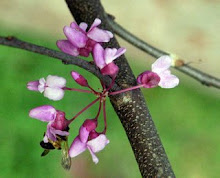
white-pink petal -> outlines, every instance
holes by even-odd
[[[112,62],[115,58],[114,57],[117,52],[117,49],[115,48],[106,48],[104,52],[104,56],[106,64],[108,64]]]
[[[69,153],[70,157],[74,157],[85,151],[87,149],[86,144],[86,143],[81,142],[80,138],[79,137],[78,135],[74,140],[71,146],[70,145]]]
[[[169,71],[166,71],[160,74],[160,81],[158,85],[162,88],[172,88],[176,87],[179,83],[179,79],[174,75],[170,74]]]
[[[79,26],[82,30],[86,32],[86,30],[88,26],[85,22],[81,22],[79,25]]]
[[[112,53],[108,52],[110,54],[106,55],[105,62],[108,64],[112,62],[112,61],[120,56],[126,52],[126,48],[119,48],[119,49],[115,51],[115,49],[114,47]],[[108,49],[110,48],[106,48],[105,50]]]
[[[93,151],[88,147],[87,147],[92,157],[93,162],[96,164],[100,161],[99,160]]]
[[[104,51],[103,47],[99,44],[98,43],[94,46],[93,53],[93,57],[96,65],[101,69],[106,65],[104,58]]]
[[[87,142],[87,146],[91,149],[91,151],[95,153],[101,151],[109,142],[109,141],[105,135],[104,134],[100,134],[99,136],[94,139],[91,140]]]
[[[162,56],[155,61],[152,65],[152,71],[158,74],[159,74],[164,71],[168,69],[171,65],[172,64],[172,60],[170,56],[165,55],[163,56]]]
[[[42,105],[44,106],[37,107],[31,110],[30,109],[29,116],[31,117],[45,122],[49,122],[55,119],[56,115],[56,109],[53,107],[49,105]]]
[[[110,40],[113,36],[114,35],[110,32],[105,31],[107,30],[103,30],[97,27],[94,27],[92,30],[87,33],[87,36],[91,39],[97,42],[109,42]]]
[[[101,24],[101,20],[97,18],[96,18],[90,28],[88,32],[89,32],[95,27],[96,27]]]
[[[66,86],[66,79],[62,77],[50,75],[49,74],[46,80],[46,85],[49,87],[55,87],[62,88]]]
[[[60,100],[64,97],[64,90],[59,88],[55,88],[47,87],[46,88],[44,92],[44,96],[50,99],[55,101]]]
[[[42,79],[39,79],[38,91],[41,93],[43,93],[44,89],[45,91],[46,82],[44,78],[40,78]]]

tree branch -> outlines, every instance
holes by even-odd
[[[131,33],[118,24],[113,20],[112,16],[109,15],[108,22],[115,33],[128,42],[145,52],[156,58],[158,58],[163,55],[171,55],[172,58],[172,54],[170,54],[154,47],[142,40],[135,36]],[[182,64],[181,66],[175,66],[174,68],[184,73],[189,76],[190,76],[203,84],[207,86],[210,86],[215,87],[220,89],[220,79],[217,78],[196,69],[186,64]]]
[[[111,102],[125,130],[131,145],[137,161],[140,170],[143,177],[175,177],[162,144],[148,109],[141,91],[139,89],[128,92],[123,95],[118,95],[110,96]],[[99,0],[66,0],[68,6],[77,23],[85,22],[91,25],[95,18],[100,18],[102,21],[101,27],[104,29],[113,30],[109,24],[108,16],[105,12]],[[116,83],[122,88],[125,88],[136,85],[136,80],[124,55],[117,59],[116,63],[120,69],[116,79]],[[119,48],[119,44],[114,37],[110,42],[105,44],[106,47],[110,47]]]
[[[62,52],[51,49],[37,45],[27,42],[20,40],[14,37],[8,36],[10,37],[1,37],[0,35],[0,44],[3,45],[26,50],[32,52],[48,56],[60,60],[65,64],[72,64],[82,68],[88,71],[99,78],[101,80],[108,86],[111,84],[111,78],[107,76],[103,76],[100,72],[98,68],[94,65],[82,59],[66,54]],[[113,90],[120,90],[120,87],[115,84],[112,89]]]

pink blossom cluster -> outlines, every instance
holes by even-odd
[[[169,56],[161,56],[156,62],[152,64],[152,70],[141,73],[137,78],[138,85],[118,91],[110,92],[110,90],[113,85],[119,70],[118,66],[113,61],[126,52],[126,48],[103,48],[102,44],[110,41],[113,36],[113,34],[109,31],[98,28],[101,23],[101,19],[95,19],[94,22],[87,31],[88,25],[83,22],[78,25],[74,22],[67,26],[64,27],[64,33],[67,39],[65,40],[58,40],[57,45],[63,52],[77,57],[78,55],[88,57],[91,52],[95,64],[99,68],[102,75],[109,75],[112,79],[112,83],[109,87],[105,86],[104,81],[101,81],[102,91],[97,91],[90,86],[86,78],[75,71],[71,71],[71,75],[77,84],[88,89],[85,89],[70,88],[66,86],[66,79],[62,77],[52,75],[33,81],[28,82],[27,87],[30,90],[39,92],[51,100],[57,101],[62,99],[66,91],[73,91],[92,94],[97,98],[87,105],[70,119],[66,119],[65,112],[56,109],[50,105],[43,105],[30,110],[29,115],[31,117],[47,123],[47,128],[41,145],[44,149],[42,156],[47,155],[51,149],[60,149],[67,153],[62,160],[64,167],[69,169],[71,164],[70,157],[72,158],[87,150],[90,152],[94,163],[98,163],[98,159],[96,153],[104,149],[109,142],[106,135],[107,128],[106,105],[106,98],[109,96],[118,94],[139,88],[152,88],[158,86],[165,88],[172,88],[178,85],[179,79],[170,72],[169,67],[171,66],[172,60]],[[73,141],[70,147],[62,147],[62,145],[67,145],[68,137],[70,133],[69,126],[75,119],[97,102],[99,102],[99,107],[96,115],[84,121],[82,125],[79,129],[79,133]],[[101,110],[103,110],[104,127],[102,132],[96,131],[100,116]]]

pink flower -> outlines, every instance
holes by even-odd
[[[65,136],[69,135],[68,131],[67,133],[68,127],[68,121],[65,117],[65,113],[61,111],[57,110],[53,107],[49,105],[42,105],[44,106],[37,107],[31,110],[30,109],[29,116],[31,117],[39,120],[44,122],[48,122],[47,129],[46,133],[43,140],[47,144],[49,140],[56,141],[56,135]]]
[[[63,88],[65,87],[66,83],[66,79],[65,79],[62,77],[49,75],[46,79],[46,80],[43,78],[40,79],[35,81],[28,82],[27,87],[29,90],[38,91],[41,93],[44,93],[44,96],[52,100],[59,100],[63,98],[64,96],[64,92]]]
[[[137,77],[137,81],[138,83],[143,85],[143,87],[148,88],[152,88],[158,86],[159,86],[162,88],[172,88],[176,87],[179,83],[179,79],[174,75],[172,75],[170,70],[169,69],[172,63],[172,59],[168,56],[162,56],[156,60],[152,65],[152,71],[146,71],[142,73]]]
[[[66,26],[64,28],[64,34],[66,35],[67,39],[68,40],[58,40],[57,43],[58,48],[59,48],[64,52],[71,55],[76,56],[80,55],[83,56],[88,57],[90,52],[92,51],[94,46],[96,43],[105,42],[109,42],[113,35],[110,31],[100,29],[100,28],[96,27],[101,24],[101,20],[97,18],[96,18],[88,31],[86,31],[86,30],[88,26],[87,24],[83,22],[78,25],[75,22],[71,23],[70,27]]]
[[[80,85],[84,87],[89,87],[88,82],[83,76],[78,73],[74,71],[73,72],[72,70],[71,75],[76,82]]]
[[[100,44],[96,44],[94,47],[93,52],[93,56],[95,63],[100,69],[102,74],[104,75],[108,75],[113,76],[117,74],[118,70],[119,70],[117,65],[115,65],[113,61],[120,56],[126,52],[126,49],[124,48],[119,48],[118,50],[115,48],[109,48],[103,49],[103,48]]]
[[[86,120],[81,127],[79,131],[79,135],[75,138],[71,146],[70,145],[69,153],[70,157],[75,157],[86,150],[87,149],[88,149],[92,157],[94,163],[97,164],[99,160],[98,159],[95,154],[96,153],[104,149],[105,147],[109,142],[109,141],[105,135],[106,134],[101,134],[96,132],[95,129],[97,126],[97,121],[93,119],[94,120]]]

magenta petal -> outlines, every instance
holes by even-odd
[[[114,62],[111,62],[111,63],[107,65],[103,68],[101,70],[102,75],[106,75],[115,76],[118,72],[119,69],[117,65],[114,64]]]
[[[79,136],[80,140],[84,143],[86,143],[88,139],[90,131],[87,130],[86,127],[81,126],[79,132]]]
[[[94,139],[91,140],[87,142],[87,146],[90,147],[91,151],[95,153],[100,151],[104,149],[106,145],[110,142],[107,138],[106,135],[102,134],[99,135],[99,136]]]
[[[79,48],[81,48],[85,47],[86,43],[88,39],[86,35],[82,32],[76,29],[71,28],[67,26],[64,27],[64,32],[68,40],[75,46]]]
[[[152,71],[158,74],[159,74],[164,71],[166,70],[171,66],[172,60],[170,56],[165,55],[163,56],[162,56],[155,61],[152,65]]]
[[[53,120],[54,120],[54,119],[56,115],[56,109],[53,107],[49,105],[45,105],[43,106],[37,107],[31,110],[30,109],[29,116],[33,118],[38,119],[45,122],[49,122]]]
[[[95,63],[101,70],[106,64],[104,58],[104,51],[103,47],[99,44],[98,43],[94,46],[93,53],[93,58],[95,62]]]
[[[37,81],[31,81],[27,83],[27,88],[30,90],[34,91],[38,91],[39,80],[35,80]]]
[[[74,157],[85,151],[87,148],[85,143],[81,142],[80,138],[79,137],[78,135],[74,140],[70,147],[69,152],[70,157]]]
[[[67,40],[58,40],[56,44],[57,44],[58,47],[61,51],[70,55],[77,56],[79,55],[79,51],[77,47],[76,47],[71,43]]]
[[[109,42],[110,40],[113,36],[113,34],[111,32],[97,28],[98,27],[94,27],[92,30],[87,33],[87,36],[91,39],[97,42]]]

